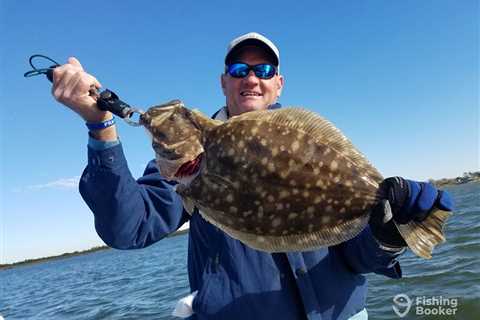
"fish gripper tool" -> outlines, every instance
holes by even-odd
[[[136,114],[142,115],[144,113],[141,109],[134,108],[120,99],[113,91],[107,89],[99,93],[93,85],[89,91],[90,96],[96,99],[97,105],[98,108],[103,111],[109,111],[121,118],[130,125],[135,126],[140,126],[139,122],[132,119],[133,115]],[[24,73],[24,77],[30,77],[45,74],[48,80],[53,83],[53,70],[61,65],[56,61],[44,55],[36,54],[29,57],[29,63],[33,70]],[[33,62],[34,59],[41,58],[53,63],[50,67],[44,68],[37,68]]]

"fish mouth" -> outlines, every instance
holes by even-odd
[[[194,175],[195,174],[199,171],[203,154],[204,153],[200,153],[196,158],[185,163],[181,165],[177,171],[174,176],[177,178],[182,178]]]

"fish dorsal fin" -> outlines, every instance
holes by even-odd
[[[289,107],[275,110],[264,110],[245,113],[236,117],[232,117],[229,121],[256,121],[260,127],[262,122],[267,122],[297,130],[314,138],[318,142],[331,148],[351,161],[353,165],[366,171],[368,175],[378,183],[383,179],[382,175],[369,162],[364,155],[359,152],[345,135],[330,122],[317,114],[303,108],[295,107]]]

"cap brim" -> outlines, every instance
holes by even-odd
[[[278,67],[279,63],[279,60],[275,52],[264,42],[258,39],[250,38],[252,39],[247,39],[239,43],[232,48],[228,53],[225,58],[225,64],[227,65],[235,61],[237,55],[239,51],[243,48],[247,46],[253,46],[261,48],[265,50],[269,57],[269,58],[274,65]]]

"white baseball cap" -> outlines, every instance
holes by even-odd
[[[247,45],[258,46],[267,50],[268,53],[272,56],[273,60],[273,64],[279,69],[280,63],[280,57],[278,48],[269,39],[262,35],[255,32],[251,32],[240,36],[234,39],[229,43],[226,54],[225,59],[225,64],[228,65],[231,61],[232,56],[236,51],[242,47]]]

